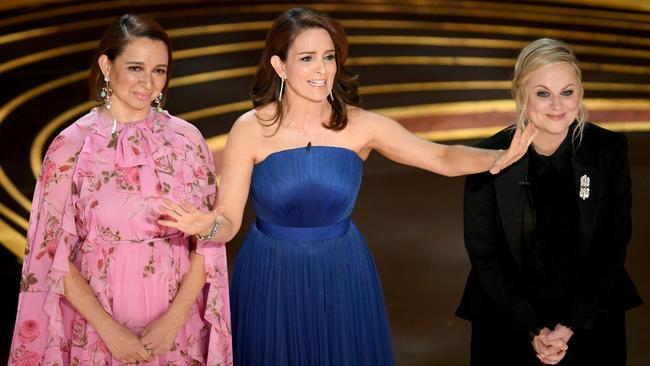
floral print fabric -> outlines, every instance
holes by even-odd
[[[224,243],[201,241],[195,244],[180,232],[156,224],[162,199],[187,200],[203,210],[211,210],[216,197],[215,174],[211,154],[198,130],[190,124],[166,113],[152,110],[144,121],[118,124],[115,133],[111,133],[112,121],[98,109],[94,109],[65,130],[53,141],[46,154],[34,195],[21,282],[17,317],[9,361],[9,365],[119,365],[94,329],[63,297],[63,277],[70,271],[69,260],[73,262],[90,285],[101,305],[118,322],[138,334],[152,321],[164,314],[179,288],[184,274],[189,268],[189,253],[194,248],[204,259],[207,286],[195,303],[170,352],[156,358],[151,365],[232,365],[227,269]]]

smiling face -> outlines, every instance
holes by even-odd
[[[573,67],[569,63],[563,62],[543,67],[531,73],[525,85],[527,95],[526,108],[528,121],[534,124],[539,131],[536,141],[561,142],[567,134],[570,125],[576,118],[579,112],[582,95],[581,83]]]
[[[299,33],[288,50],[286,60],[282,61],[278,56],[273,56],[271,60],[273,66],[280,77],[285,79],[285,86],[283,98],[290,100],[302,99],[312,102],[325,102],[332,87],[337,70],[335,47],[329,34],[324,28],[309,28]]]
[[[112,62],[103,54],[98,60],[103,73],[109,80],[109,85],[113,92],[111,99],[112,108],[118,119],[144,118],[148,113],[152,102],[163,90],[167,77],[168,53],[166,45],[161,41],[142,37],[132,39],[122,53]]]

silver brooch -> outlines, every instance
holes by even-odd
[[[580,177],[580,186],[579,197],[585,201],[588,197],[589,199],[590,190],[589,185],[590,187],[590,179],[586,174]]]

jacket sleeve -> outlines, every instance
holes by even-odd
[[[496,309],[495,320],[502,322],[508,331],[517,334],[535,333],[540,326],[540,321],[536,313],[531,306],[520,293],[518,282],[518,276],[515,262],[507,242],[501,220],[492,176],[486,173],[469,176],[466,180],[464,200],[464,234],[465,244],[471,264],[471,274],[477,282],[479,287],[489,299],[493,308]]]

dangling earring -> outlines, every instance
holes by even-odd
[[[163,112],[163,109],[161,105],[163,96],[163,95],[162,91],[154,100],[154,102],[157,112]]]
[[[331,88],[329,91],[329,96],[332,102],[334,102],[334,99],[333,94]]]
[[[281,78],[281,83],[278,99],[279,102],[283,101],[282,100],[283,91],[284,85],[284,78]]]
[[[109,79],[106,77],[104,77],[105,85],[101,90],[100,93],[100,97],[103,99],[104,103],[104,108],[108,110],[110,110],[112,106],[111,103],[110,99],[112,95],[113,91],[112,90],[109,86]]]

